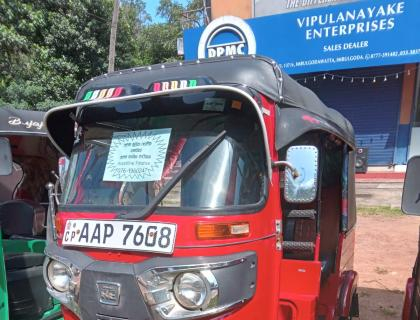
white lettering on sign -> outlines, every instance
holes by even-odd
[[[305,34],[306,40],[322,39],[327,38],[345,36],[355,34],[361,34],[371,32],[385,31],[392,30],[395,26],[397,16],[403,14],[405,9],[405,1],[388,4],[357,9],[341,11],[337,13],[330,13],[318,15],[302,17],[296,20],[298,27],[305,30]]]
[[[243,55],[245,54],[244,49],[246,44],[242,43],[238,45],[230,45],[214,48],[209,48],[208,51],[208,56],[209,58],[214,57],[226,56],[237,55]]]
[[[315,8],[337,5],[350,2],[363,1],[361,0],[281,0],[283,1],[275,0],[255,0],[254,3],[254,7],[255,17],[287,13],[295,11],[300,11]]]
[[[214,20],[206,27],[201,36],[198,48],[198,58],[229,56],[235,55],[256,54],[256,41],[254,33],[248,24],[243,20],[237,17],[230,16],[226,16]],[[215,39],[223,33],[229,33],[238,39],[235,41],[215,44]]]
[[[104,181],[138,182],[153,181],[160,180],[162,173],[167,151],[171,130],[170,128],[161,129],[119,132],[114,131],[103,178]]]
[[[31,120],[23,121],[21,118],[13,116],[10,116],[8,120],[8,123],[13,126],[22,126],[28,129],[33,128],[37,128],[35,129],[41,130],[43,126],[43,121],[39,122]]]
[[[323,4],[328,4],[336,2],[341,0],[287,0],[287,3],[286,8],[288,9],[295,8],[299,8],[315,6]]]

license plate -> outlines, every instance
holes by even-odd
[[[154,222],[148,222],[113,220],[68,220],[66,224],[62,241],[63,246],[69,246],[86,247],[110,249],[115,249],[131,251],[139,251],[161,253],[169,254],[173,252],[175,242],[177,225],[173,224]]]

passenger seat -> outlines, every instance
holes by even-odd
[[[35,320],[40,319],[45,312],[53,307],[53,301],[47,292],[43,278],[43,269],[44,253],[24,252],[26,253],[10,253],[5,255],[5,262],[9,301],[9,311],[12,320]],[[4,238],[18,241],[19,239],[26,240],[43,240],[42,236],[43,232],[42,227],[45,221],[45,209],[41,206],[29,201],[23,200],[11,200],[0,205],[0,225]]]

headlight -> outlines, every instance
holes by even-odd
[[[47,274],[48,280],[53,288],[58,291],[63,292],[68,291],[69,289],[70,278],[71,276],[70,271],[67,267],[67,266],[60,262],[55,260],[51,260],[51,261],[48,265],[47,270]]]
[[[186,267],[180,267],[177,271],[177,267],[165,268],[156,268],[145,272],[137,277],[140,288],[147,304],[154,315],[153,319],[164,319],[168,320],[177,319],[203,318],[203,316],[221,312],[227,306],[219,306],[218,303],[219,292],[217,280],[210,269],[194,269],[190,266]]]
[[[199,309],[206,302],[208,294],[206,285],[204,281],[198,274],[192,273],[183,273],[176,278],[174,285],[174,293],[176,298],[180,305],[187,309],[194,310]]]

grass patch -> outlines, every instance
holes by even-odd
[[[365,206],[361,206],[357,207],[357,214],[361,216],[378,216],[395,217],[399,217],[404,215],[401,210],[402,209],[396,208],[392,208],[388,206],[371,206],[373,207],[368,206],[364,207]]]

